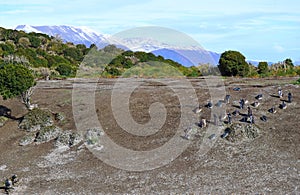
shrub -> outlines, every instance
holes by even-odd
[[[58,71],[61,76],[75,76],[76,72],[76,68],[73,66],[69,64],[63,63],[61,63],[61,65],[60,63],[56,69],[56,71]]]

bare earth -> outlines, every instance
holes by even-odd
[[[1,181],[15,173],[21,180],[11,194],[233,194],[300,194],[300,188],[300,93],[299,85],[288,84],[297,78],[245,79],[230,78],[224,81],[227,94],[232,96],[230,103],[226,105],[226,110],[232,112],[237,109],[239,98],[246,98],[250,103],[254,102],[256,94],[263,94],[264,98],[258,108],[253,108],[256,124],[261,130],[259,136],[254,140],[232,143],[222,139],[218,133],[209,151],[204,154],[198,152],[205,134],[205,128],[200,130],[191,140],[186,140],[191,144],[182,154],[167,165],[152,170],[138,171],[128,171],[116,168],[103,162],[92,154],[82,143],[69,149],[54,147],[54,141],[37,145],[19,146],[19,141],[26,133],[18,128],[18,120],[10,120],[0,130],[0,177]],[[145,80],[137,80],[142,84],[132,94],[130,98],[130,112],[136,122],[143,124],[150,120],[149,108],[152,103],[157,102],[164,104],[167,111],[166,121],[159,132],[146,137],[133,135],[123,130],[115,121],[111,106],[111,100],[112,88],[117,79],[100,79],[95,95],[96,110],[98,118],[106,134],[116,143],[131,150],[140,151],[150,150],[161,147],[173,137],[178,126],[181,115],[180,105],[193,110],[192,105],[181,105],[175,93],[167,86]],[[62,112],[66,117],[66,121],[61,127],[65,130],[76,130],[72,109],[72,80],[63,81],[39,81],[31,102],[38,104],[40,108],[47,108],[54,112]],[[213,94],[209,94],[209,90],[203,78],[189,79],[196,92],[199,104],[203,107]],[[18,118],[23,116],[27,111],[19,99],[5,100],[0,99],[0,105],[12,109],[12,116]],[[278,108],[281,101],[276,95],[279,87],[283,89],[285,101],[289,90],[293,93],[293,102],[284,110]],[[207,108],[203,108],[201,115],[210,122],[211,111]],[[267,112],[273,105],[277,106],[277,113],[273,114]],[[233,123],[239,123],[241,116],[233,117]],[[264,122],[258,118],[266,114],[268,121]],[[242,91],[234,91],[233,87],[240,87]],[[247,114],[246,108],[240,113]],[[138,82],[134,78],[131,82]],[[174,82],[181,82],[175,78]],[[214,127],[212,123],[207,124]]]

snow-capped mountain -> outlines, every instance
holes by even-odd
[[[92,44],[96,44],[99,48],[103,48],[109,44],[113,44],[123,49],[128,49],[134,51],[140,51],[151,52],[156,55],[160,55],[167,59],[173,60],[185,66],[197,65],[200,63],[207,63],[215,65],[219,62],[220,54],[214,52],[208,51],[204,49],[199,46],[183,46],[179,44],[170,43],[159,40],[151,39],[153,38],[138,37],[122,38],[115,36],[102,35],[90,29],[85,27],[61,26],[38,26],[24,25],[20,25],[15,28],[17,30],[22,30],[26,32],[34,32],[47,34],[51,36],[59,36],[63,41],[68,42],[72,42],[75,44],[84,44],[88,47]]]
[[[24,25],[20,25],[15,28],[17,30],[22,30],[26,32],[31,32],[42,33],[46,34],[50,36],[59,36],[63,41],[68,42],[72,42],[75,44],[85,44],[88,48],[91,44],[95,44],[99,47],[103,47],[107,45],[108,45],[108,41],[105,36],[98,33],[86,27],[82,27],[64,26],[66,25],[58,26],[36,26]]]

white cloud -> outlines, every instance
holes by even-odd
[[[284,1],[274,0],[244,0],[240,2],[229,0],[212,0],[208,1],[198,0],[147,0],[143,1],[137,0],[116,0],[112,1],[102,0],[69,0],[63,1],[55,0],[49,1],[29,0],[2,0],[0,3],[0,15],[1,25],[8,26],[15,26],[19,24],[48,25],[59,25],[64,24],[78,26],[87,26],[100,32],[112,34],[131,28],[145,26],[159,26],[172,28],[190,35],[205,46],[217,50],[221,51],[225,48],[233,48],[257,55],[257,58],[276,57],[284,53],[290,52],[288,48],[296,48],[288,54],[300,53],[298,46],[300,38],[298,34],[300,27],[300,15],[299,13],[300,1],[296,0],[288,0]]]

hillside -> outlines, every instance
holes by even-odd
[[[115,76],[121,76],[130,77],[135,76],[158,77],[174,77],[184,75],[190,77],[194,77],[201,76],[200,72],[197,68],[193,67],[186,67],[172,60],[166,59],[161,56],[156,56],[152,53],[142,52],[125,51],[120,55],[119,55],[110,62],[105,68],[104,74],[107,74]],[[117,48],[114,49],[117,50]],[[176,71],[173,70],[176,69]]]
[[[60,76],[65,76],[69,77],[75,76],[77,69],[81,63],[91,69],[100,69],[98,76],[119,76],[128,69],[145,62],[152,61],[164,63],[170,65],[178,70],[183,74],[187,76],[198,76],[201,74],[194,67],[188,68],[171,60],[166,60],[161,56],[156,57],[155,55],[144,52],[132,52],[117,48],[117,46],[109,45],[99,50],[94,44],[88,48],[83,44],[76,44],[69,42],[65,43],[57,36],[51,36],[37,32],[33,32],[27,33],[22,31],[0,28],[0,64],[11,63],[15,63],[22,64],[29,67],[34,70],[37,77],[42,77],[51,76],[55,77]],[[90,50],[94,47],[93,51]],[[132,56],[132,60],[129,60]]]
[[[72,43],[63,43],[62,40],[57,37],[49,36],[45,34],[32,32],[30,33],[25,33],[24,31],[20,31],[2,28],[0,28],[0,63],[19,63],[34,69],[39,68],[44,68],[57,71],[56,74],[59,73],[65,76],[70,76],[74,74],[81,61],[83,60],[85,54],[89,52],[90,49],[83,44],[75,45]]]

